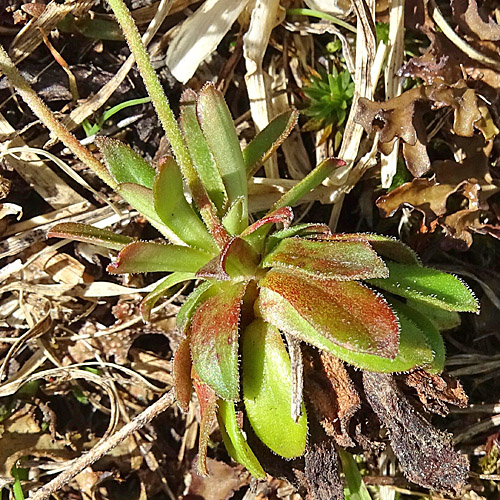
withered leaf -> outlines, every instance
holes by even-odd
[[[420,400],[426,409],[431,412],[444,416],[448,414],[449,410],[446,404],[451,404],[463,408],[467,407],[468,398],[462,386],[458,380],[451,376],[444,374],[439,375],[435,374],[430,374],[420,368],[410,373],[405,375],[405,383],[409,386],[415,389]]]
[[[332,436],[341,447],[351,447],[356,445],[349,435],[349,424],[351,419],[360,407],[360,399],[342,361],[322,351],[320,359],[322,369],[310,371],[306,384],[308,396],[318,418],[327,435]]]
[[[363,376],[363,383],[366,396],[368,401],[379,418],[389,432],[391,447],[401,464],[403,472],[408,479],[423,487],[458,496],[466,484],[469,468],[468,458],[453,449],[451,436],[435,429],[430,423],[417,413],[397,387],[392,375],[364,371]]]
[[[344,500],[343,486],[339,472],[338,456],[334,444],[332,440],[324,440],[313,444],[309,448],[305,456],[305,467],[304,469],[305,481],[308,491],[307,500]]]
[[[468,34],[473,33],[481,40],[496,41],[500,41],[500,26],[490,18],[488,18],[488,22],[485,22],[478,11],[478,6],[476,0],[452,0],[451,3],[454,19],[463,31]]]

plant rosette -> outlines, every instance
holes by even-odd
[[[222,94],[209,83],[197,94],[186,90],[181,101],[180,127],[187,154],[179,161],[167,156],[154,168],[130,148],[116,140],[102,138],[98,143],[107,167],[117,186],[115,190],[168,240],[163,243],[137,240],[111,231],[74,223],[57,224],[49,235],[94,243],[119,252],[116,260],[107,267],[111,274],[159,272],[170,273],[142,302],[141,310],[146,321],[158,300],[172,293],[180,283],[194,280],[195,287],[178,312],[177,325],[184,337],[172,361],[177,402],[187,412],[193,389],[197,395],[201,411],[198,472],[207,474],[206,460],[209,432],[217,418],[228,453],[259,479],[266,475],[248,442],[239,417],[242,413],[257,437],[276,454],[289,459],[304,454],[307,438],[307,412],[293,372],[300,369],[300,357],[292,356],[299,340],[322,350],[358,368],[376,372],[405,372],[419,367],[436,374],[444,370],[445,352],[439,321],[432,321],[430,311],[441,310],[439,319],[452,324],[458,311],[477,312],[478,303],[465,284],[455,276],[422,266],[414,251],[396,239],[372,234],[332,234],[326,224],[292,224],[293,213],[291,208],[302,196],[312,190],[344,162],[328,158],[274,204],[269,212],[253,223],[249,223],[247,181],[285,139],[297,121],[295,110],[279,116],[242,151],[232,119]]]

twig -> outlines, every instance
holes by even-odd
[[[95,446],[92,450],[76,459],[70,467],[37,491],[33,496],[31,500],[47,500],[54,493],[67,484],[72,479],[86,468],[97,461],[112,450],[129,436],[143,427],[168,408],[174,402],[174,395],[172,390],[165,394],[157,401],[151,405],[127,424],[105,441]]]

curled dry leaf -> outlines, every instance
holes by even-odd
[[[485,223],[483,219],[495,217],[488,204],[488,199],[500,190],[500,182],[492,177],[488,163],[488,159],[484,153],[480,152],[472,155],[460,163],[450,160],[436,162],[432,165],[436,175],[431,178],[420,178],[404,184],[378,199],[376,203],[384,216],[389,217],[395,214],[398,209],[404,206],[409,206],[422,213],[421,232],[433,232],[438,226],[442,226],[445,236],[444,247],[464,249],[469,248],[473,241],[471,231],[495,235],[499,233],[497,226]],[[464,198],[461,209],[451,214],[447,198],[456,193],[461,194]]]
[[[458,380],[451,376],[444,374],[439,375],[435,374],[430,374],[421,369],[418,369],[405,375],[405,383],[409,386],[415,389],[420,400],[426,409],[431,412],[444,416],[449,413],[448,404],[451,404],[463,408],[467,407],[468,398],[462,386]]]
[[[460,136],[472,137],[474,130],[474,124],[483,117],[478,107],[474,90],[467,87],[464,81],[460,80],[455,85],[448,85],[441,81],[436,81],[431,85],[415,87],[394,98],[382,103],[371,101],[365,98],[360,99],[355,119],[369,134],[375,129],[380,129],[379,150],[385,154],[389,154],[394,147],[397,137],[403,141],[403,153],[409,170],[416,177],[420,177],[430,169],[430,161],[426,150],[427,136],[423,120],[423,113],[425,109],[420,103],[430,103],[434,109],[445,107],[450,107],[454,110],[453,132]]]
[[[476,35],[480,40],[495,41],[500,41],[500,25],[488,16],[488,21],[486,22],[480,14],[476,0],[452,0],[451,3],[454,19],[462,30],[466,33]]]
[[[309,400],[320,423],[328,435],[334,437],[337,444],[343,447],[351,447],[356,445],[349,434],[349,425],[352,418],[360,407],[360,399],[342,361],[324,352],[320,356],[321,369],[313,369],[310,364],[306,365],[309,369],[307,373],[306,388]]]
[[[402,470],[409,480],[423,487],[458,496],[464,488],[468,477],[469,465],[468,458],[454,450],[450,433],[446,434],[433,428],[428,421],[418,414],[398,388],[392,375],[364,371],[363,376],[363,383],[366,396],[368,401],[379,418],[389,432],[391,446],[395,454],[401,463]]]

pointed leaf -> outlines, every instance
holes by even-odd
[[[180,343],[174,356],[172,365],[173,371],[174,389],[177,403],[181,410],[186,414],[189,410],[189,406],[191,398],[192,386],[191,374],[192,366],[190,351],[190,341],[189,337],[185,337]]]
[[[432,321],[418,311],[399,301],[393,298],[390,302],[395,311],[400,318],[403,315],[416,325],[425,337],[428,344],[433,353],[434,358],[431,364],[425,368],[426,370],[432,373],[441,373],[444,369],[446,358],[446,352],[444,342],[440,333]]]
[[[283,239],[295,236],[308,237],[322,239],[327,239],[332,235],[329,227],[325,224],[316,224],[305,223],[301,224],[298,224],[291,227],[274,232],[269,237],[267,241],[267,253],[274,249],[277,244]]]
[[[249,235],[253,233],[258,229],[265,225],[282,223],[286,229],[289,227],[293,219],[293,210],[289,207],[282,207],[266,215],[245,229],[241,235],[243,237]]]
[[[262,261],[262,267],[270,267],[297,268],[308,274],[345,281],[378,277],[383,278],[388,276],[388,271],[384,263],[367,242],[359,241],[331,241],[325,240],[315,241],[295,237],[282,240]]]
[[[287,206],[294,206],[300,199],[319,185],[339,167],[343,167],[346,163],[342,160],[333,158],[328,158],[322,162],[305,177],[278,200],[271,209],[271,211]]]
[[[165,225],[156,212],[154,205],[153,190],[137,184],[125,183],[117,186],[116,191],[121,197],[135,209],[147,218],[148,220],[156,229],[173,243],[182,243],[178,236],[167,227]]]
[[[199,285],[189,294],[184,303],[179,310],[176,317],[177,328],[183,333],[185,333],[190,325],[191,320],[194,313],[201,302],[216,294],[219,288],[211,282],[205,281]]]
[[[246,219],[247,215],[244,214],[246,200],[245,202],[244,197],[238,197],[232,204],[227,211],[222,220],[222,224],[227,231],[231,235],[237,235],[241,232],[241,228],[246,226],[247,222]]]
[[[232,118],[223,96],[212,84],[207,84],[200,91],[197,104],[197,114],[202,130],[222,177],[228,197],[229,204],[233,203],[238,197],[243,197],[244,201],[243,208],[243,220],[239,234],[247,225],[248,210],[247,205],[247,180],[245,166],[239,142]]]
[[[190,272],[174,272],[161,281],[158,286],[145,297],[141,303],[141,314],[144,320],[149,322],[151,311],[159,299],[171,294],[174,286],[182,282],[195,279],[195,274]]]
[[[392,359],[398,354],[399,323],[384,299],[359,283],[351,281],[343,282],[332,279],[318,279],[304,273],[271,269],[259,283],[261,312],[266,320],[281,330],[300,336],[301,331],[292,330],[295,316],[300,317],[310,325],[319,337],[327,339],[341,347],[357,352],[362,352]],[[290,314],[289,305],[294,312]]]
[[[203,222],[202,222],[186,199],[183,192],[183,185],[181,172],[179,167],[172,157],[166,157],[159,167],[159,171],[154,183],[153,192],[155,210],[163,223],[169,228],[183,241],[188,245],[206,250],[214,253],[218,250],[214,241]]]
[[[217,403],[217,397],[214,391],[200,379],[195,370],[193,368],[192,373],[193,384],[199,402],[201,419],[200,423],[199,446],[198,458],[196,466],[198,473],[202,476],[207,476],[208,472],[206,462],[207,453],[210,431],[214,424],[216,419]]]
[[[68,222],[54,225],[47,234],[47,237],[56,237],[65,238],[97,245],[114,250],[120,250],[135,240],[130,237],[115,233],[109,230],[96,228],[96,227],[86,224]]]
[[[339,346],[317,331],[285,300],[278,294],[268,289],[263,288],[255,306],[256,312],[265,320],[284,331],[294,335],[306,342],[335,356],[350,364],[362,369],[379,372],[404,372],[417,367],[430,364],[433,359],[433,354],[427,343],[423,334],[416,326],[403,315],[399,317],[400,326],[399,351],[395,359],[388,359],[375,355],[356,352]]]
[[[287,138],[297,123],[299,112],[294,109],[278,116],[271,121],[247,146],[243,152],[243,156],[245,163],[248,178],[253,175],[260,167],[279,147]]]
[[[176,271],[185,272],[195,272],[207,262],[210,258],[210,254],[198,249],[176,245],[148,242],[133,242],[128,245],[119,253],[117,261],[108,266],[108,271],[112,274],[132,273],[155,272],[172,272]]]
[[[191,350],[193,365],[201,379],[207,384],[223,399],[234,401],[239,399],[238,343],[241,302],[246,289],[247,283],[226,284],[221,283],[219,293],[205,300],[194,313],[191,325]]]
[[[219,170],[216,164],[200,127],[196,113],[196,93],[188,88],[183,94],[181,100],[181,111],[180,122],[188,149],[197,172],[210,198],[214,204],[219,214],[221,215],[227,201],[227,196],[225,187]]]
[[[364,483],[356,463],[353,457],[349,452],[345,451],[339,447],[337,448],[342,465],[342,470],[344,473],[349,496],[347,497],[351,500],[373,500],[367,488]]]
[[[238,424],[234,403],[221,400],[219,400],[219,406],[218,417],[221,434],[226,448],[230,456],[237,462],[244,466],[252,475],[258,479],[264,479],[266,474],[248,444],[241,429]]]
[[[255,320],[245,330],[243,337],[242,365],[243,373],[242,384],[246,413],[254,431],[261,441],[277,454],[286,458],[292,458],[300,456],[304,453],[307,440],[307,418],[304,405],[302,402],[302,413],[297,422],[291,417],[292,393],[292,383],[290,359],[280,334],[276,328],[261,320]]]
[[[387,279],[373,279],[368,282],[382,289],[403,297],[419,300],[450,311],[473,312],[478,312],[479,308],[477,300],[465,283],[453,275],[429,268],[391,262],[387,262],[390,274]]]
[[[118,184],[127,183],[131,183],[138,184],[147,188],[152,189],[155,175],[155,169],[143,158],[130,148],[130,147],[115,139],[104,137],[98,137],[95,141],[103,155],[106,166]]]
[[[347,241],[358,241],[360,240],[369,242],[376,252],[382,256],[400,263],[408,264],[421,265],[420,257],[407,245],[396,238],[367,233],[348,233],[344,234],[334,234],[329,239]]]

